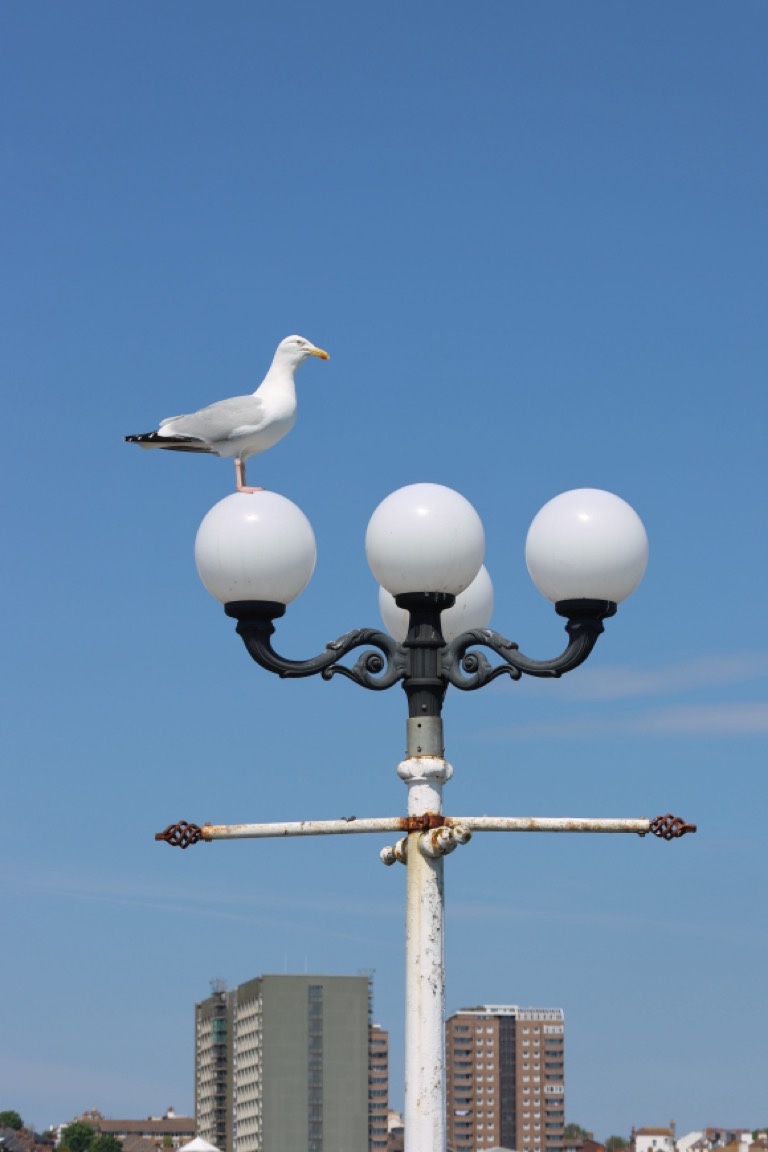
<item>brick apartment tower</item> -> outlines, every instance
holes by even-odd
[[[449,1152],[479,1152],[484,1149],[504,1148],[521,1152],[562,1152],[564,1123],[564,1014],[560,1008],[525,1008],[512,1005],[487,1005],[460,1010],[446,1021],[447,1095],[447,1142]]]
[[[369,1032],[369,1152],[386,1152],[388,1145],[388,1033],[378,1025],[370,1024]]]
[[[297,1148],[311,1152],[362,1152],[379,1129],[378,1112],[382,1101],[386,1122],[387,1088],[386,1033],[370,1026],[370,985],[368,977],[264,975],[231,989],[215,983],[211,996],[195,1006],[195,1111],[199,1135],[224,1152],[286,1152]],[[377,1071],[373,1085],[372,1059],[375,1054]],[[370,1111],[375,1100],[376,1115]]]

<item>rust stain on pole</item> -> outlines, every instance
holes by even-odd
[[[451,819],[437,813],[429,811],[419,815],[404,817],[399,821],[400,829],[405,832],[426,832],[446,826],[450,826]]]

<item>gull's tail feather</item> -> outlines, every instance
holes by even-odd
[[[154,431],[149,433],[124,436],[124,442],[138,443],[142,448],[160,448],[168,450],[202,453],[211,453],[212,449],[199,440],[193,437],[173,436],[166,436]]]

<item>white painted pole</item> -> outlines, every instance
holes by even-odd
[[[423,849],[423,841],[430,833],[412,832],[408,834],[407,851],[405,1029],[405,1152],[446,1152],[444,1015],[445,1011],[443,853],[427,854]],[[452,767],[440,756],[413,756],[398,765],[398,773],[408,787],[408,815],[440,814],[442,808],[442,786],[452,774]]]

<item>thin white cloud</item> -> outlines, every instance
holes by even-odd
[[[634,718],[634,731],[642,733],[712,736],[748,736],[768,733],[768,701],[723,704],[684,706],[661,709]]]
[[[176,914],[256,923],[260,921],[274,926],[293,927],[303,924],[307,915],[321,913],[329,924],[344,925],[350,917],[367,916],[400,918],[402,909],[397,901],[377,902],[375,909],[369,901],[358,898],[348,899],[331,891],[321,899],[316,894],[304,896],[266,889],[225,887],[215,884],[201,885],[198,878],[188,884],[160,882],[150,877],[127,876],[119,873],[95,876],[73,870],[68,873],[53,869],[28,869],[12,880],[9,874],[0,875],[0,889],[18,895],[22,893],[80,901],[116,904]],[[281,920],[275,920],[275,913],[283,914]]]
[[[669,933],[672,929],[669,922],[659,917],[624,915],[614,912],[602,913],[594,910],[574,912],[548,905],[545,909],[520,908],[516,906],[451,903],[450,916],[459,922],[486,922],[490,924],[498,924],[500,920],[544,923],[548,925],[559,924],[566,928],[577,926],[606,927],[648,931],[661,931]],[[710,930],[702,926],[700,933],[696,925],[677,921],[673,929],[679,934],[694,931],[700,934]]]
[[[140,1072],[130,1072],[123,1067],[110,1070],[97,1064],[87,1066],[70,1062],[64,1063],[52,1061],[42,1054],[37,1058],[27,1058],[14,1051],[10,1053],[0,1053],[0,1080],[5,1098],[17,1101],[30,1094],[30,1086],[35,1085],[35,1094],[46,1101],[44,1106],[50,1114],[40,1123],[40,1106],[34,1104],[35,1115],[30,1115],[30,1107],[21,1105],[20,1109],[28,1123],[34,1123],[38,1129],[72,1119],[72,1100],[81,1098],[86,1084],[92,1099],[98,1100],[101,1108],[105,1099],[153,1099],[157,1089],[156,1081]]]
[[[565,681],[569,697],[581,700],[605,700],[660,695],[677,695],[704,688],[714,688],[749,682],[764,676],[768,667],[768,659],[764,653],[710,654],[674,664],[646,669],[627,666],[613,666],[596,668],[586,667]]]
[[[548,737],[573,739],[603,734],[607,735],[626,734],[701,737],[741,737],[768,734],[768,701],[721,704],[706,704],[661,708],[634,715],[618,716],[581,716],[526,724],[510,725],[486,731],[492,737]]]

